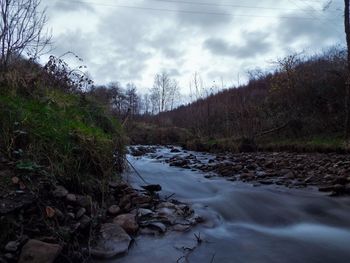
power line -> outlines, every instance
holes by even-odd
[[[77,3],[88,4],[92,5],[109,7],[118,8],[133,9],[138,10],[142,10],[157,11],[161,12],[180,13],[188,14],[207,15],[223,16],[240,17],[246,17],[267,18],[272,18],[293,19],[304,19],[309,20],[314,18],[309,17],[297,16],[277,16],[259,15],[255,15],[249,14],[251,15],[243,14],[235,14],[219,12],[194,11],[190,10],[179,10],[163,8],[142,7],[138,6],[132,6],[116,4],[107,4],[88,1],[72,0],[60,0],[66,2],[73,3]]]
[[[301,8],[297,3],[292,0],[287,0],[296,6],[300,8],[300,10],[304,11],[305,13],[309,14],[316,19],[321,21],[323,24],[327,24],[326,23],[327,20],[328,21],[333,25],[335,30],[340,34],[343,34],[339,31],[338,26],[338,25],[333,22],[335,20],[328,19],[323,15],[325,14],[321,13],[320,14],[324,19],[323,21],[319,16],[315,16],[315,14],[309,11],[307,11]],[[314,7],[309,4],[310,3],[305,3],[306,5],[315,11]],[[302,1],[304,0],[299,0]],[[325,19],[326,21],[324,21]]]
[[[235,8],[236,7],[240,8],[253,9],[257,9],[276,10],[295,11],[299,10],[298,9],[294,9],[277,7],[257,6],[246,5],[230,4],[221,3],[223,4],[217,4],[205,2],[197,2],[178,0],[147,0],[150,1],[158,2],[171,3],[175,3],[191,5],[204,6],[223,7],[231,7]],[[336,10],[331,10],[329,11],[333,11],[337,12]],[[317,11],[319,10],[314,10]]]

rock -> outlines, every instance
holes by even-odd
[[[95,257],[102,258],[109,258],[114,257],[118,255],[126,253],[128,250],[131,240],[130,236],[124,231],[124,229],[117,224],[111,223],[103,224],[100,231],[100,237],[95,247],[91,249],[91,255]]]
[[[135,204],[139,205],[142,204],[150,203],[152,201],[152,197],[144,195],[140,195],[142,196],[137,196],[133,198],[132,199],[132,203]]]
[[[75,219],[75,214],[71,212],[69,212],[68,214],[67,212],[67,217],[70,219]]]
[[[16,252],[18,249],[19,243],[16,241],[11,241],[7,243],[5,247],[5,251],[10,252]]]
[[[46,213],[46,215],[48,218],[52,218],[55,217],[56,213],[56,210],[53,208],[49,206],[48,205],[45,209]]]
[[[76,218],[78,219],[82,217],[86,212],[86,209],[82,207],[82,208],[79,209],[76,214]]]
[[[175,231],[182,232],[185,232],[189,230],[190,229],[190,225],[186,225],[179,224],[175,225],[171,228]]]
[[[131,199],[130,195],[126,195],[122,197],[119,202],[119,206],[122,208],[123,208],[127,205],[131,203]]]
[[[18,185],[20,181],[20,180],[16,175],[15,177],[11,177],[13,178],[11,179],[13,184],[16,185]]]
[[[273,168],[274,167],[274,163],[271,161],[270,161],[266,163],[265,166],[267,168]]]
[[[20,263],[53,263],[56,258],[60,252],[61,252],[62,248],[60,245],[47,243],[33,239],[30,239],[23,247],[20,255],[19,262]]]
[[[119,206],[115,205],[113,205],[108,208],[108,213],[112,215],[116,215],[120,213],[121,210]]]
[[[89,210],[91,206],[91,198],[88,196],[84,196],[81,195],[77,196],[77,198],[76,203],[80,206]]]
[[[152,193],[161,191],[162,189],[160,185],[158,184],[154,185],[149,185],[141,186],[142,188]]]
[[[156,229],[157,231],[161,233],[165,233],[167,228],[166,227],[163,223],[159,222],[152,222],[148,224],[147,227],[150,228]]]
[[[348,182],[346,177],[338,177],[334,179],[333,184],[339,184],[344,185],[348,183]]]
[[[74,203],[78,200],[77,199],[76,195],[72,194],[67,194],[66,196],[66,200],[69,202]]]
[[[140,208],[139,210],[138,208],[137,215],[139,217],[145,217],[153,215],[153,211],[149,209]]]
[[[55,190],[53,192],[53,196],[57,198],[63,198],[67,196],[69,192],[68,192],[67,188],[66,190],[63,186],[57,186]]]
[[[266,177],[267,175],[267,173],[263,171],[256,171],[256,176],[262,178]]]
[[[89,216],[85,215],[83,215],[79,222],[80,224],[79,228],[80,227],[82,229],[84,229],[89,226],[90,222],[91,222],[91,218]]]
[[[120,225],[128,234],[135,234],[137,231],[139,227],[136,221],[136,219],[135,215],[131,214],[124,214],[116,217],[113,221],[113,223]]]
[[[64,219],[64,214],[57,208],[55,208],[55,214],[57,218],[61,220]]]

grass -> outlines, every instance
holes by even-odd
[[[307,152],[334,152],[343,153],[350,152],[349,147],[345,144],[343,136],[340,134],[323,134],[300,138],[291,138],[271,137],[257,140],[257,146],[259,151],[284,151]],[[233,138],[218,138],[220,139],[212,138],[198,138],[187,141],[184,145],[186,148],[199,151],[214,152],[238,152],[242,141],[241,139]]]
[[[259,148],[262,150],[286,150],[302,152],[349,152],[350,149],[346,146],[343,135],[334,133],[336,134],[329,134],[315,135],[307,137],[286,139],[284,138],[276,138],[265,140],[259,142]]]
[[[89,191],[84,186],[93,186],[95,181],[112,176],[118,168],[122,165],[121,161],[116,163],[112,156],[116,150],[123,155],[123,133],[120,125],[108,112],[104,106],[100,105],[91,98],[83,95],[69,94],[56,89],[43,89],[30,96],[0,92],[0,143],[3,153],[11,157],[26,160],[45,166],[56,178],[77,191]]]

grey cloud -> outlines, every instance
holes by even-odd
[[[179,37],[182,33],[178,34],[174,33],[175,29],[174,27],[170,28],[165,28],[161,31],[155,35],[147,39],[146,45],[155,50],[155,52],[161,52],[166,58],[173,59],[178,59],[182,57],[185,53],[181,48],[181,44],[184,40]]]
[[[231,22],[232,17],[228,15],[201,14],[181,13],[180,11],[177,15],[177,20],[180,25],[190,27],[194,27],[192,26],[198,27],[202,29],[209,28],[213,28],[219,25],[227,24]],[[217,9],[216,13],[220,13],[220,12],[224,13],[224,11],[225,10]]]
[[[89,35],[85,33],[85,34],[80,30],[75,30],[73,31],[68,31],[62,34],[56,36],[55,35],[53,40],[55,48],[53,49],[53,53],[55,53],[55,55],[59,56],[67,52],[72,52],[76,54],[85,60],[90,58],[93,53],[93,47],[86,43],[91,43]]]
[[[60,11],[69,12],[84,11],[82,10],[89,11],[94,11],[94,10],[93,6],[88,3],[82,2],[77,2],[71,1],[73,2],[67,1],[56,1],[53,6],[56,10]]]
[[[231,44],[224,40],[219,38],[209,38],[203,43],[203,47],[208,50],[215,55],[228,56],[236,57],[241,59],[252,58],[259,54],[264,54],[270,51],[273,47],[267,39],[269,35],[263,32],[249,32],[244,34],[242,42],[244,42],[239,45],[235,44]]]
[[[177,77],[181,76],[181,74],[179,70],[175,68],[173,68],[167,71],[170,76],[173,77]]]
[[[285,45],[292,44],[302,39],[306,42],[320,46],[328,41],[332,39],[337,40],[343,32],[342,27],[342,16],[337,16],[330,12],[326,12],[321,14],[313,12],[306,15],[312,19],[299,19],[291,18],[281,19],[279,24],[276,29],[276,34],[280,42]],[[293,17],[293,13],[288,15]],[[296,14],[294,16],[301,16]]]
[[[147,62],[152,56],[150,49],[145,43],[147,43],[147,34],[152,28],[154,21],[154,19],[147,14],[143,16],[137,16],[130,10],[121,10],[124,12],[113,12],[108,16],[102,17],[97,28],[95,38],[102,45],[103,49],[98,51],[100,56],[104,58],[97,66],[97,68],[98,79],[115,78],[108,81],[125,81],[140,80],[144,71],[147,66]]]

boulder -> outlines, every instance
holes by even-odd
[[[38,240],[32,239],[31,238],[23,247],[20,255],[19,262],[20,263],[50,263],[54,262],[54,261],[60,252],[61,252],[62,248],[60,245],[47,243]]]
[[[117,216],[113,221],[113,223],[117,224],[123,228],[128,234],[135,234],[137,231],[139,227],[137,222],[136,219],[135,215],[131,214],[124,214]]]
[[[131,240],[130,236],[124,231],[124,229],[117,224],[113,223],[108,223],[103,225],[102,226],[100,232],[100,237],[97,242],[96,246],[91,249],[91,254],[93,257],[104,258],[109,258],[114,257],[118,255],[126,253],[128,250]]]

